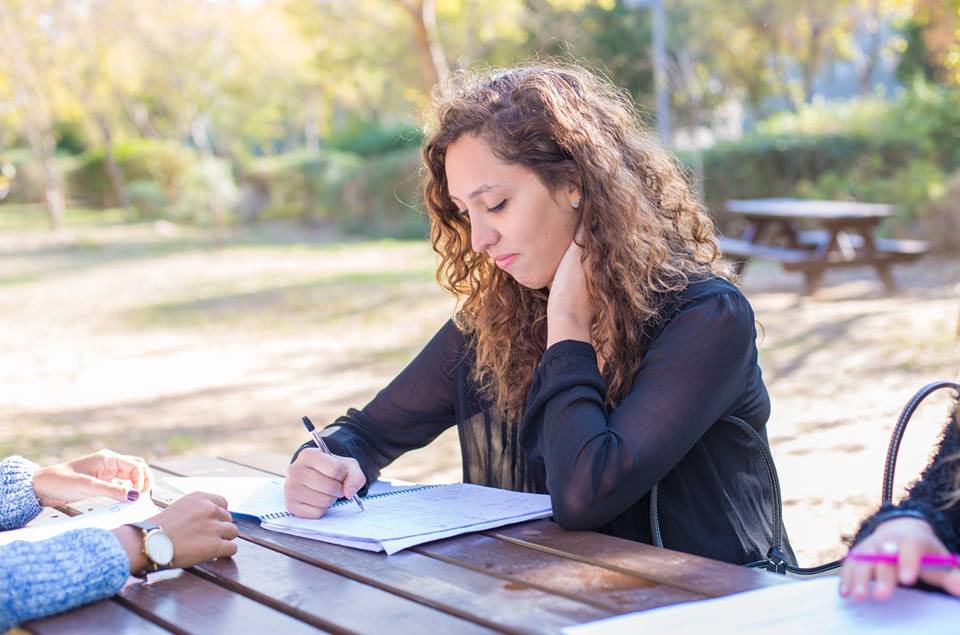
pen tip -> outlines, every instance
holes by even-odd
[[[301,420],[308,431],[312,432],[315,428],[315,427],[312,422],[307,416],[302,416]]]

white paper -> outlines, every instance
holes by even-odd
[[[418,488],[397,494],[364,499],[365,512],[350,504],[334,505],[321,519],[306,519],[288,516],[263,520],[262,527],[272,530],[364,549],[384,550],[391,554],[410,546],[461,534],[549,516],[552,512],[549,495],[522,493],[461,483],[436,487]]]
[[[0,545],[5,545],[18,540],[33,541],[44,540],[74,529],[95,528],[110,530],[125,524],[142,521],[162,511],[144,494],[136,503],[118,502],[77,516],[60,519],[40,525],[0,532]]]
[[[855,635],[859,633],[917,635],[923,633],[960,633],[960,600],[946,595],[901,588],[897,589],[891,599],[885,602],[869,600],[857,602],[838,596],[839,577],[831,576],[808,581],[785,584],[716,599],[688,603],[606,619],[563,629],[564,635],[609,635],[623,633],[668,633],[672,635],[701,635],[705,633],[736,633],[740,635],[809,635]]]
[[[286,511],[283,494],[284,477],[163,477],[164,482],[182,493],[187,494],[200,491],[216,494],[224,497],[227,501],[229,511],[236,515],[252,516],[258,519],[269,514],[282,513]],[[367,496],[393,491],[399,491],[416,486],[401,480],[376,480],[368,489]]]
[[[280,477],[165,477],[162,481],[183,493],[206,492],[220,495],[227,500],[229,510],[232,514],[253,516],[258,519],[264,515],[285,511],[283,492],[284,479]]]

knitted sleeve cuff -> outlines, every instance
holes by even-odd
[[[32,477],[38,466],[22,457],[18,456],[12,456],[0,461],[0,530],[10,529],[20,527],[26,524],[41,512],[42,508],[33,488]]]

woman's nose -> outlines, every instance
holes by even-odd
[[[499,235],[495,229],[478,217],[479,218],[471,218],[471,245],[473,250],[478,253],[482,253],[486,251],[498,241]]]

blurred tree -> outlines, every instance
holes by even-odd
[[[897,73],[901,81],[908,82],[919,76],[930,81],[960,86],[960,0],[916,0],[914,11],[904,29],[906,47],[898,65]]]
[[[53,0],[5,0],[0,6],[0,56],[5,62],[0,68],[0,102],[6,103],[5,114],[22,128],[31,150],[42,168],[44,202],[52,230],[63,233],[66,208],[61,175],[55,160],[56,139],[54,129],[59,110],[68,99],[63,90],[63,70],[67,56],[60,37],[63,29],[57,2]]]

